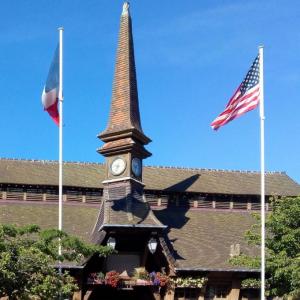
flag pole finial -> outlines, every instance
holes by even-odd
[[[129,2],[124,2],[123,7],[122,15],[128,15],[129,13]]]
[[[64,27],[63,26],[59,26],[61,27],[58,27],[58,31],[62,31],[60,30],[64,31]]]

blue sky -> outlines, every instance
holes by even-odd
[[[299,118],[300,104],[300,1],[235,1],[191,0],[187,1],[171,0],[158,1],[134,0],[131,5],[141,115],[144,132],[154,141],[146,148],[154,154],[145,161],[145,165],[154,165],[242,170],[259,170],[259,123],[258,110],[252,111],[215,132],[208,125],[221,112],[246,73],[257,53],[257,45],[264,44],[265,50],[266,170],[271,171],[285,171],[294,179],[300,183],[300,122]],[[122,1],[95,0],[52,0],[28,1],[6,0],[1,2],[0,16],[0,87],[2,92],[0,103],[1,116],[0,121],[1,140],[0,157],[15,158],[56,160],[58,156],[58,129],[42,108],[40,97],[58,38],[57,27],[64,26],[64,97],[64,159],[70,161],[104,162],[103,158],[95,151],[102,143],[95,136],[104,129],[108,119],[117,42]]]

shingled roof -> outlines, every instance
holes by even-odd
[[[255,248],[250,248],[245,242],[244,237],[244,233],[254,221],[250,213],[238,211],[233,212],[227,211],[203,210],[199,209],[167,208],[159,210],[154,210],[154,214],[163,224],[168,226],[168,235],[172,245],[176,262],[177,269],[207,270],[220,269],[225,270],[238,269],[228,263],[231,244],[240,243],[242,253],[254,254],[258,254]],[[30,224],[34,222],[44,228],[52,228],[57,226],[57,204],[53,203],[38,202],[36,203],[20,201],[0,201],[0,223],[13,223],[19,225],[23,225]],[[64,219],[63,228],[68,232],[89,241],[91,236],[93,226],[96,220],[99,209],[99,205],[73,204],[68,203],[64,205]]]
[[[0,224],[14,224],[18,226],[22,226],[30,224],[38,224],[42,229],[51,228],[56,228],[58,220],[58,208],[57,203],[34,202],[8,201],[0,201]],[[64,205],[63,212],[64,212],[63,219],[63,229],[70,234],[75,235],[89,242],[93,226],[94,226],[99,209],[99,205],[70,204],[69,203]]]
[[[223,194],[250,195],[260,195],[260,173],[256,172],[227,171],[219,170],[195,169],[155,167],[144,167],[144,176],[143,180],[146,190],[154,190],[162,192],[187,192],[200,193]],[[15,160],[2,158],[0,161],[0,183],[5,184],[41,185],[54,186],[58,185],[58,163],[54,161],[30,160]],[[64,177],[64,185],[71,187],[94,188],[103,188],[102,182],[104,179],[105,166],[103,164],[91,163],[87,163],[65,162],[63,167]],[[266,195],[272,195],[293,196],[300,195],[300,185],[294,181],[285,172],[271,172],[266,174]]]
[[[242,253],[252,255],[259,255],[259,249],[249,246],[246,242],[244,237],[245,231],[249,229],[254,220],[249,212],[239,212],[221,211],[205,210],[167,208],[154,211],[156,216],[163,224],[167,225],[169,231],[168,236],[175,252],[176,265],[177,269],[192,270],[206,270],[220,269],[224,270],[241,269],[231,265],[228,261],[230,257],[230,247],[234,244],[240,244],[240,249]]]

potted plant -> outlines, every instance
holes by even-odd
[[[184,288],[184,287],[195,288],[201,288],[206,284],[207,280],[207,278],[205,277],[178,277],[173,279],[172,278],[172,283],[175,287],[179,287]]]
[[[103,284],[105,281],[105,275],[101,272],[95,273],[97,272],[93,272],[88,275],[87,282],[89,284]]]
[[[164,287],[168,285],[169,281],[169,277],[167,275],[160,272],[157,272],[156,275],[157,280],[159,281],[159,285],[160,287]]]
[[[105,278],[105,282],[106,284],[111,286],[112,287],[116,288],[118,284],[119,280],[119,273],[113,270],[114,271],[107,272]]]
[[[149,274],[144,267],[138,267],[140,268],[135,268],[134,273],[134,277],[136,280],[136,285],[150,285],[150,279]]]
[[[154,271],[149,274],[150,280],[151,281],[153,286],[160,286],[160,281],[158,277],[157,276],[156,272]]]
[[[242,279],[241,285],[241,289],[259,289],[261,287],[261,283],[260,279],[252,278],[248,278],[243,280]]]

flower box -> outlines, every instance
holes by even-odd
[[[136,285],[136,280],[132,279],[125,279],[127,280],[122,280],[120,281],[124,284],[122,285],[128,286],[132,286]]]
[[[145,286],[152,285],[152,283],[150,281],[142,279],[136,279],[136,285],[140,285]]]

